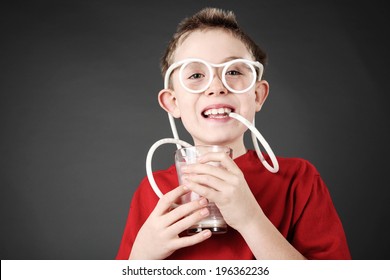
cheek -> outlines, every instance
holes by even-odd
[[[195,112],[195,108],[196,100],[195,96],[191,96],[190,93],[183,93],[177,95],[176,103],[180,112],[181,118],[188,119],[194,118],[196,113]]]
[[[241,103],[241,108],[240,113],[244,116],[249,120],[252,120],[254,117],[257,110],[257,105],[253,96],[253,98],[248,96],[248,97],[240,101]]]

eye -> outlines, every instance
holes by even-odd
[[[237,75],[241,75],[241,71],[240,73],[238,70],[230,70],[225,73],[228,75],[232,75],[233,76]]]
[[[202,75],[204,74],[199,73],[196,73],[192,74],[190,77],[189,75],[189,79],[200,79],[206,76]]]

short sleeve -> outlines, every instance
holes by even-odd
[[[129,211],[124,231],[118,252],[116,258],[118,260],[128,260],[133,244],[138,232],[154,208],[157,203],[158,198],[151,188],[147,178],[144,178],[134,194],[131,202]]]
[[[299,216],[293,227],[293,233],[290,241],[294,247],[304,255],[307,259],[351,259],[350,253],[342,224],[331,199],[328,189],[318,173],[311,177],[311,182],[309,186],[304,186],[309,188],[308,196],[301,198],[306,200],[300,202],[303,206]]]

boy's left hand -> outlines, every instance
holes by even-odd
[[[185,166],[182,170],[184,175],[183,180],[188,188],[192,191],[206,198],[210,201],[215,202],[226,222],[232,227],[240,231],[249,223],[254,219],[263,213],[260,207],[252,193],[246,181],[242,172],[232,159],[224,153],[213,153],[204,154],[199,161],[200,163]],[[215,166],[208,164],[208,162],[219,162],[220,166]]]

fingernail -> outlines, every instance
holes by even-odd
[[[212,234],[210,230],[205,230],[203,231],[202,232],[203,236],[207,238],[211,236]]]
[[[206,206],[208,203],[207,199],[205,198],[203,198],[199,200],[199,204],[202,206]]]
[[[209,214],[209,210],[206,208],[205,208],[201,210],[200,214],[203,216],[207,216]]]
[[[203,156],[202,156],[198,158],[198,162],[200,163],[204,163],[205,161]]]

